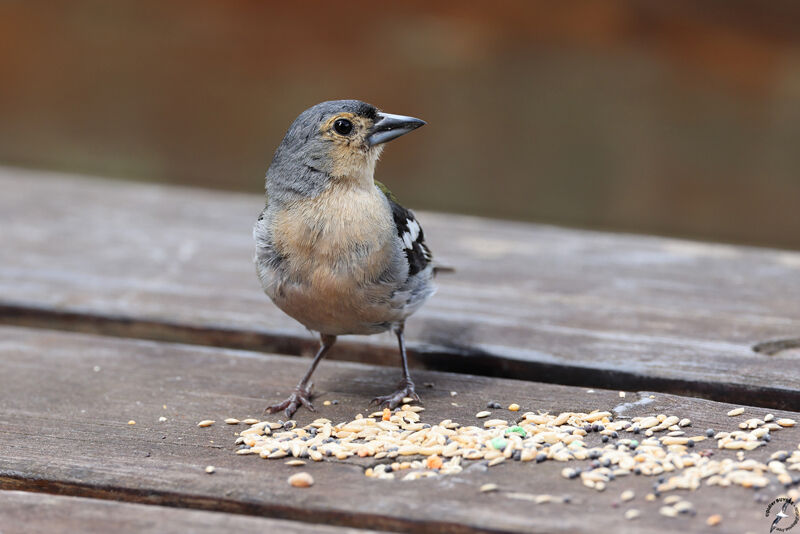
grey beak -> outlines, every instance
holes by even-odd
[[[387,142],[412,131],[421,126],[427,124],[423,120],[412,117],[385,113],[380,112],[369,134],[366,139],[367,143],[372,146]]]

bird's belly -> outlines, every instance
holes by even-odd
[[[393,290],[386,285],[377,283],[367,286],[356,286],[348,278],[318,271],[301,281],[285,281],[275,287],[276,291],[268,291],[268,295],[281,310],[311,330],[331,335],[360,334],[373,334],[387,330],[393,323],[403,319],[403,310],[390,305]]]

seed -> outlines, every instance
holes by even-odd
[[[478,418],[483,418],[487,417],[491,415],[491,412],[489,411],[479,411],[481,412],[476,413],[475,417]]]
[[[496,491],[498,489],[498,485],[493,483],[486,483],[488,484],[483,484],[480,488],[480,492],[485,492],[483,493]]]
[[[435,455],[433,455],[428,457],[426,461],[426,465],[428,469],[439,469],[442,467],[443,463],[442,459]]]
[[[242,423],[250,425],[256,424],[260,422],[258,419],[251,418],[247,418],[243,420],[242,419]]]
[[[159,417],[158,421],[161,422],[166,422],[167,420],[167,418],[163,416]]]
[[[677,495],[673,495],[666,497],[663,501],[665,505],[672,505],[680,501],[681,497]]]
[[[133,420],[129,420],[127,424],[130,425],[134,425],[137,423]]]
[[[290,476],[287,480],[290,485],[294,487],[303,488],[309,487],[313,485],[314,481],[313,477],[309,474],[305,472],[301,472]]]
[[[306,464],[306,462],[302,460],[296,459],[292,460],[285,462],[286,465],[291,466],[301,466]]]
[[[499,426],[506,426],[508,425],[507,421],[499,419],[492,419],[487,421],[483,424],[484,428],[489,428]]]
[[[620,495],[620,499],[626,502],[631,500],[634,499],[635,495],[634,491],[630,490],[626,490]]]
[[[684,500],[680,500],[673,506],[676,511],[683,514],[694,512],[694,508],[691,502]]]
[[[227,424],[231,425],[235,425],[240,423],[240,421],[238,419],[234,418],[228,418],[223,421]]]
[[[727,416],[731,417],[736,416],[743,414],[745,409],[742,407],[734,409],[733,409],[728,412],[727,411]]]
[[[722,520],[722,516],[718,514],[713,514],[707,518],[706,523],[709,526],[715,526],[720,524]]]
[[[511,411],[519,411],[520,409],[520,408],[519,404],[513,403],[508,406],[508,410]]]
[[[383,412],[382,413],[382,420],[385,421],[389,421],[391,417],[391,410],[388,408],[384,408]]]
[[[659,509],[659,513],[667,517],[676,517],[678,514],[678,512],[674,507],[670,506],[663,506]]]
[[[623,391],[619,391],[619,396],[620,398],[624,398],[626,397],[626,393]],[[638,512],[636,513],[638,514]],[[636,516],[638,517],[638,515]]]
[[[329,400],[325,400],[324,402],[323,400],[323,405],[325,406],[329,406],[331,405],[331,401]]]
[[[570,479],[575,478],[579,475],[579,471],[573,468],[564,468],[561,472],[562,477]]]
[[[678,425],[679,427],[683,427],[690,426],[691,424],[691,420],[687,418],[686,418],[679,420]]]
[[[769,422],[773,420],[774,419],[774,415],[770,413],[768,414],[766,414],[763,419],[765,422]]]
[[[634,520],[640,517],[641,514],[639,510],[635,509],[630,509],[625,512],[624,517],[627,520]]]
[[[508,441],[502,438],[496,437],[498,438],[493,438],[490,442],[491,446],[495,449],[497,450],[501,450],[505,449],[508,443]]]
[[[213,420],[203,420],[196,425],[199,427],[208,427],[214,424],[216,422]]]
[[[787,418],[776,419],[775,423],[782,427],[790,427],[795,426],[796,422],[795,420]]]
[[[213,474],[215,471],[215,467],[211,465],[209,465],[205,468],[205,472],[209,474]]]
[[[495,458],[488,463],[488,466],[491,467],[499,464],[505,461],[505,457],[504,456],[500,456]]]
[[[507,436],[511,433],[517,434],[523,438],[527,437],[527,433],[526,432],[522,427],[518,426],[514,426],[505,430],[504,435]]]

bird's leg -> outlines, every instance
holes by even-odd
[[[265,408],[265,412],[270,414],[285,410],[286,417],[290,419],[293,414],[301,404],[311,411],[315,411],[311,401],[313,384],[310,380],[313,373],[319,363],[334,344],[336,340],[336,336],[322,334],[320,347],[304,377],[302,378],[293,391],[283,402]]]
[[[410,376],[407,361],[406,349],[404,339],[404,323],[400,323],[393,328],[398,340],[402,364],[403,377],[398,386],[398,390],[389,395],[376,397],[372,400],[371,404],[375,404],[393,409],[401,403],[403,398],[408,397],[418,401],[420,400],[415,390],[415,386]]]

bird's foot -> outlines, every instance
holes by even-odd
[[[416,392],[414,383],[409,379],[404,379],[398,386],[398,390],[389,395],[375,397],[369,405],[376,404],[380,407],[383,407],[393,409],[400,405],[405,397],[409,397],[419,403],[420,399]]]
[[[304,387],[300,386],[296,387],[293,391],[283,402],[267,407],[264,412],[266,414],[272,414],[284,410],[287,418],[291,418],[301,404],[311,411],[316,411],[310,400],[312,396],[311,390],[313,385],[311,383]]]

